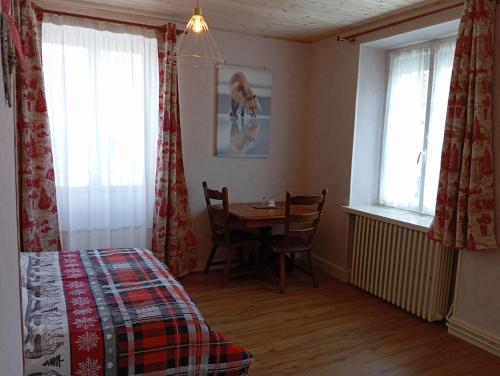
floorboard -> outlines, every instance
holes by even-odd
[[[326,275],[320,275],[320,288],[313,288],[309,279],[298,271],[287,280],[287,294],[279,295],[275,275],[268,275],[262,280],[247,277],[230,281],[229,286],[224,289],[220,288],[220,271],[214,271],[207,274],[193,274],[181,280],[213,329],[222,332],[251,351],[256,359],[249,374],[253,376],[300,375],[314,376],[331,375],[489,375],[500,375],[500,359],[489,353],[448,334],[444,324],[426,322],[354,287]]]

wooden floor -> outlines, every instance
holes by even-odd
[[[220,289],[220,271],[214,271],[206,275],[196,273],[181,280],[192,298],[201,310],[212,329],[222,332],[253,353],[255,360],[250,372],[251,376],[304,375],[402,375],[500,375],[500,359],[459,339],[448,334],[445,325],[427,323],[348,284],[342,283],[331,277],[322,275],[320,288],[314,289],[305,275],[295,272],[295,278],[288,278],[287,295],[277,294],[277,282],[272,274],[262,281],[250,278],[231,281],[226,289]]]

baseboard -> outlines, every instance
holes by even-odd
[[[458,319],[452,317],[447,320],[448,331],[450,334],[462,339],[465,341],[477,346],[500,357],[500,338],[490,335],[479,329]]]
[[[203,272],[207,261],[205,260],[199,260],[197,264],[197,266],[193,272],[195,273],[198,272]],[[223,269],[225,265],[221,264],[217,264],[219,265],[212,265],[210,268],[210,270],[214,270]],[[220,262],[225,260],[215,260],[215,262]]]
[[[327,273],[344,282],[350,282],[350,275],[351,271],[343,268],[313,253],[314,262],[314,266],[324,272]],[[206,262],[205,260],[199,260],[197,266],[193,272],[203,272]],[[213,265],[210,270],[224,269],[224,265]]]
[[[350,282],[350,277],[351,271],[343,268],[337,265],[332,262],[321,257],[316,254],[312,254],[315,261],[314,266],[323,271],[327,273],[344,282]]]
[[[205,260],[202,261],[198,260],[196,268],[192,271],[195,273],[201,272],[205,270],[204,269],[206,262]]]

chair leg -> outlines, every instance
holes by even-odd
[[[280,293],[283,294],[285,293],[285,286],[286,280],[285,282],[286,274],[285,254],[281,252],[280,255]]]
[[[309,250],[308,249],[307,254],[309,264],[310,272],[313,282],[314,287],[319,287],[319,284],[315,275],[314,269],[312,263],[311,251]]]
[[[227,256],[221,284],[221,287],[225,287],[229,278],[229,274],[231,266],[232,259],[234,251],[234,249],[229,247]]]
[[[238,252],[238,255],[239,261],[242,265],[244,262],[243,246],[242,248],[241,246],[237,248]]]
[[[295,265],[295,252],[291,252],[290,255],[290,273],[293,273],[293,269]]]
[[[264,243],[261,240],[258,245],[256,251],[258,255],[258,257],[260,261],[260,265],[263,269],[265,265],[269,263],[268,257],[268,253],[269,251]]]
[[[260,246],[255,249],[255,255],[257,260],[257,264],[259,271],[260,278],[262,279],[264,275],[264,267],[265,269],[264,263],[264,259],[262,250]]]
[[[268,227],[260,228],[259,235],[259,250],[261,259],[264,265],[266,266],[270,265],[272,254],[273,253],[270,246],[269,241],[272,235],[272,228]]]
[[[210,254],[205,266],[204,271],[205,274],[208,273],[214,257],[218,247],[217,244],[214,243],[211,250]]]

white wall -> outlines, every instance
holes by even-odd
[[[0,375],[5,376],[22,375],[21,315],[19,289],[19,252],[17,236],[18,232],[17,225],[16,192],[15,181],[16,177],[14,155],[14,118],[12,109],[8,108],[5,102],[1,64],[0,65],[0,201]]]
[[[179,80],[183,145],[183,153],[191,208],[199,247],[199,257],[201,265],[207,259],[210,243],[209,225],[201,186],[205,179],[211,187],[220,189],[223,185],[229,187],[230,202],[259,201],[262,196],[272,196],[278,199],[284,199],[286,189],[303,192],[306,187],[305,171],[307,154],[307,129],[309,125],[308,106],[309,96],[309,69],[310,45],[226,32],[214,32],[214,37],[222,51],[224,57],[229,63],[256,66],[269,68],[273,75],[272,99],[271,154],[269,158],[216,158],[214,152],[215,127],[216,117],[216,71],[181,67]]]
[[[384,120],[388,70],[388,53],[385,49],[381,49],[368,46],[361,46],[360,51],[356,111],[356,121],[354,135],[352,170],[350,200],[349,205],[374,205],[378,204],[380,174]]]
[[[333,273],[341,279],[346,279],[347,259],[345,249],[347,230],[347,219],[340,207],[349,203],[353,138],[355,118],[356,89],[358,74],[359,46],[355,44],[337,42],[335,38],[330,38],[314,44],[311,67],[311,85],[309,135],[308,139],[310,155],[306,172],[306,178],[309,190],[314,191],[326,188],[330,191],[325,204],[324,214],[316,238],[315,253],[328,262],[334,268]]]

